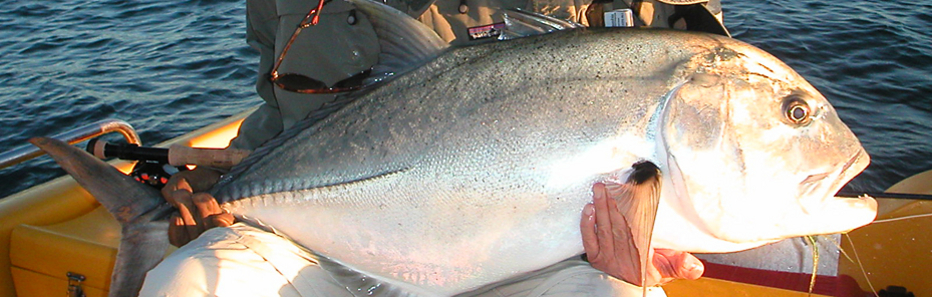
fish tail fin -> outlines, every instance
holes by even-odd
[[[122,237],[111,277],[111,283],[108,296],[137,296],[141,289],[147,272],[155,267],[163,258],[169,245],[167,233],[168,221],[162,220],[130,225],[124,225],[122,231]]]
[[[111,281],[109,296],[136,296],[143,283],[145,273],[161,261],[168,246],[167,223],[165,219],[173,210],[155,189],[145,185],[124,174],[115,168],[82,150],[56,139],[39,137],[28,140],[47,153],[86,190],[113,215],[122,227],[122,237]]]
[[[37,137],[28,140],[47,153],[86,190],[100,203],[123,225],[136,221],[160,205],[166,203],[157,190],[143,184],[124,174],[112,166],[82,150],[56,139],[50,138]]]
[[[648,268],[650,263],[652,250],[651,244],[652,234],[660,198],[661,180],[661,172],[655,164],[645,161],[633,164],[633,171],[629,176],[626,182],[622,184],[616,183],[605,184],[610,197],[615,197],[619,211],[627,221],[635,248],[631,257],[638,259],[637,267],[641,280],[644,297],[647,293],[647,286],[643,286],[647,279]]]

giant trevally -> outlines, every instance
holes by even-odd
[[[677,31],[633,29],[580,29],[450,50],[419,23],[379,4],[353,0],[375,25],[383,53],[374,73],[393,74],[345,97],[263,146],[225,176],[212,191],[223,207],[241,220],[284,234],[306,248],[390,287],[425,295],[454,295],[551,265],[584,252],[578,228],[582,209],[592,199],[591,186],[598,181],[623,189],[635,167],[657,168],[655,191],[648,191],[646,203],[636,202],[634,207],[656,220],[652,240],[653,247],[695,252],[729,252],[752,248],[789,237],[847,231],[872,221],[877,205],[871,198],[835,199],[834,193],[869,163],[867,154],[824,97],[788,66],[758,48],[727,37]],[[137,293],[145,272],[158,262],[167,243],[164,220],[172,210],[155,190],[148,189],[87,154],[53,140],[34,139],[123,223],[124,232],[110,293],[113,297]]]

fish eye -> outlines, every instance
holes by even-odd
[[[811,120],[811,108],[805,101],[795,96],[791,96],[784,100],[783,109],[785,118],[791,123],[798,125],[803,125],[808,124]]]

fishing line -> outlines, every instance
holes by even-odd
[[[921,214],[906,216],[894,218],[878,220],[873,221],[872,224],[883,223],[892,222],[902,220],[919,218],[932,216],[932,213],[928,214]]]
[[[851,241],[850,237],[847,232],[840,235],[847,237],[857,260],[851,258],[851,256],[841,247],[839,242],[834,241],[831,237],[825,237],[832,242],[841,253],[848,261],[853,263],[856,262],[864,277],[876,297],[879,297],[874,289],[872,284],[868,278],[865,270],[862,263],[857,255],[856,249]]]
[[[854,254],[855,258],[864,278],[868,284],[871,291],[875,297],[879,297],[877,291],[872,284],[868,277],[865,269],[858,255],[855,247],[852,240],[848,234],[844,232],[843,236],[848,240]],[[839,244],[838,249],[843,251]],[[849,261],[852,260],[848,256]],[[847,253],[846,256],[847,258]]]
[[[811,244],[811,248],[813,260],[813,265],[811,277],[808,292],[808,296],[812,295],[817,275],[819,256],[818,242],[815,236],[806,236],[807,241]]]

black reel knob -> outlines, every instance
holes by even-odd
[[[150,186],[160,189],[165,186],[171,176],[172,175],[181,171],[187,170],[187,167],[176,167],[155,161],[146,160],[142,160],[137,162],[129,175],[138,181]]]

